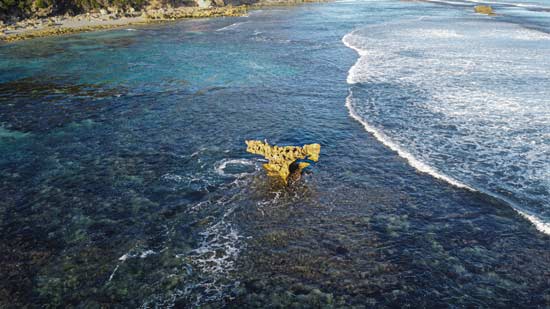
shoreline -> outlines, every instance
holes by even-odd
[[[139,11],[127,16],[119,16],[113,13],[108,14],[94,13],[89,13],[72,16],[59,16],[42,19],[28,19],[18,22],[14,25],[5,26],[0,29],[0,42],[8,43],[36,38],[95,31],[113,29],[133,25],[143,25],[186,19],[216,17],[230,17],[243,16],[247,14],[250,6],[233,6],[209,8],[189,7],[184,7],[143,11]]]
[[[186,19],[221,17],[235,17],[244,16],[251,10],[255,10],[269,7],[292,6],[306,3],[327,2],[322,0],[301,0],[291,1],[268,1],[250,5],[229,6],[205,8],[195,7],[162,8],[153,10],[146,10],[127,13],[122,17],[117,13],[102,12],[104,13],[89,13],[72,16],[59,16],[44,18],[35,18],[23,20],[11,25],[0,25],[0,43],[8,43],[37,38],[113,29],[129,26],[153,24]]]

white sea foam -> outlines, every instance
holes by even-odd
[[[465,21],[461,25],[439,26],[431,20],[424,24],[422,20],[415,20],[408,24],[404,22],[394,23],[351,32],[341,39],[344,44],[358,53],[360,57],[350,69],[347,78],[349,84],[383,85],[369,93],[370,97],[356,102],[351,88],[346,103],[350,116],[362,124],[375,138],[407,160],[414,168],[458,187],[481,192],[507,202],[541,232],[550,234],[549,224],[531,211],[527,212],[523,207],[493,192],[492,188],[501,184],[494,180],[484,188],[474,179],[495,179],[503,172],[501,168],[492,174],[491,170],[484,170],[486,162],[495,162],[495,166],[518,163],[527,170],[518,176],[525,182],[548,186],[548,168],[533,168],[525,163],[527,159],[536,166],[549,166],[541,156],[545,153],[543,141],[548,138],[543,128],[549,122],[545,115],[550,115],[545,104],[541,100],[546,88],[529,92],[494,90],[485,83],[477,84],[472,72],[483,78],[498,76],[505,82],[531,79],[535,76],[543,77],[545,62],[536,60],[544,56],[544,50],[529,49],[529,53],[506,50],[515,39],[519,48],[521,41],[529,40],[539,44],[548,39],[547,34],[528,30],[512,25],[485,26],[480,32],[479,25]],[[464,145],[474,147],[476,155],[463,161],[453,160],[450,169],[462,179],[451,176],[425,161],[433,162],[434,154],[441,164],[441,158],[452,158],[455,150],[459,152]],[[389,135],[370,123],[368,118],[377,115],[389,117],[395,123],[406,125],[408,121],[401,123],[402,119],[413,117],[416,110],[420,111],[419,123],[412,128],[404,127],[399,131],[392,126]],[[439,119],[429,115],[436,115],[446,120],[440,125],[454,127],[460,135],[447,135],[455,133],[429,131]],[[411,106],[400,105],[402,98],[408,94],[398,93],[400,89],[413,89],[410,95],[426,94],[426,98],[403,103]],[[396,112],[404,108],[408,108],[403,116],[383,115],[383,111]],[[397,85],[396,91],[384,90],[384,85]],[[530,136],[532,140],[526,140],[529,127],[537,128]],[[518,182],[505,183],[510,178],[505,178],[504,185],[512,189]],[[468,51],[469,45],[477,50],[475,59]],[[506,140],[505,144],[494,144],[494,138]],[[395,106],[385,107],[385,101],[377,102],[380,98]],[[521,155],[508,151],[509,147],[516,149]],[[476,135],[472,136],[463,133],[476,130]],[[499,59],[494,63],[483,59]],[[513,171],[518,167],[511,165],[509,170]],[[434,148],[445,144],[443,150]],[[521,55],[531,60],[522,61]],[[539,87],[537,82],[530,87]],[[456,52],[452,46],[458,46]],[[513,64],[515,69],[508,68]],[[483,45],[485,40],[490,43]]]
[[[123,255],[118,258],[119,262],[111,273],[107,281],[107,283],[111,282],[114,277],[119,269],[121,264],[122,264],[127,260],[133,258],[145,258],[151,255],[157,254],[158,253],[152,250],[136,251],[135,247]]]
[[[461,6],[471,6],[471,4],[463,2],[450,1],[440,0],[426,0],[427,2],[434,3],[445,4]]]
[[[243,197],[241,188],[245,187],[251,179],[247,177],[237,178],[230,182],[219,185],[219,191],[225,192],[222,196],[201,201],[188,208],[196,216],[204,216],[204,224],[200,224],[199,240],[192,250],[183,252],[174,256],[181,261],[180,268],[173,274],[167,276],[182,276],[181,270],[185,268],[187,276],[183,273],[183,277],[188,278],[183,287],[179,287],[166,293],[155,294],[142,304],[141,308],[160,307],[172,308],[177,300],[185,299],[187,303],[196,307],[215,301],[223,301],[232,296],[228,293],[239,286],[239,282],[232,280],[238,258],[245,245],[245,241],[233,219],[233,213],[239,203],[235,202]],[[209,173],[224,175],[226,167],[231,164],[250,166],[257,166],[254,161],[243,159],[225,159],[217,162]],[[127,256],[135,255],[137,250],[133,249]],[[162,177],[166,179],[172,179],[175,177]],[[188,277],[193,274],[192,278]]]
[[[168,308],[174,308],[177,300],[184,300],[189,306],[198,307],[211,302],[221,302],[231,298],[230,292],[239,286],[240,282],[232,280],[238,258],[245,245],[245,241],[233,219],[234,209],[240,204],[235,202],[243,197],[240,188],[251,179],[235,179],[231,182],[223,184],[218,189],[225,193],[219,197],[206,200],[189,207],[190,211],[194,212],[194,216],[204,215],[204,224],[200,225],[201,232],[197,231],[200,237],[197,244],[189,252],[186,248],[181,254],[175,254],[175,258],[180,260],[180,266],[174,269],[173,273],[167,274],[167,278],[176,276],[185,280],[184,286],[179,285],[172,290],[151,295],[139,308],[147,308],[155,307]],[[120,258],[124,260],[134,257],[144,257],[157,252],[146,250],[138,251],[134,248]],[[216,166],[224,162],[248,165],[249,161],[242,159],[229,159],[220,161]],[[210,207],[215,212],[209,212]],[[218,218],[217,213],[222,212]],[[118,268],[115,268],[114,274]]]
[[[500,5],[510,7],[525,8],[529,9],[542,10],[550,10],[550,7],[539,3],[520,3],[500,1],[480,0],[464,0],[460,1],[440,0],[424,0],[424,1],[432,3],[442,4],[446,4],[458,6],[472,6],[478,4]]]
[[[426,173],[438,179],[442,180],[459,188],[463,188],[475,191],[473,188],[440,172],[426,164],[420,161],[393,141],[381,131],[372,126],[358,115],[353,108],[351,102],[351,93],[346,99],[346,106],[351,117],[362,124],[367,132],[371,133],[374,137],[400,156],[408,161],[410,165],[420,172]]]
[[[201,233],[203,239],[198,248],[192,251],[194,256],[193,262],[197,266],[204,272],[212,274],[216,274],[225,273],[232,269],[233,269],[235,260],[241,249],[239,245],[241,236],[231,223],[230,223],[223,220],[207,228],[207,230]]]
[[[156,254],[158,253],[152,250],[136,251],[132,250],[119,257],[119,261],[125,261],[131,258],[145,258],[151,255]]]
[[[516,209],[517,212],[522,216],[531,222],[539,231],[548,235],[550,235],[550,223],[544,222],[539,218],[536,216]]]
[[[114,277],[120,266],[120,264],[117,264],[116,266],[109,277],[107,283],[112,281],[112,280]]]
[[[409,164],[419,171],[429,174],[438,179],[443,180],[457,187],[471,190],[475,190],[469,186],[441,173],[428,165],[420,161],[393,141],[381,131],[372,126],[357,114],[352,105],[352,95],[350,90],[350,93],[346,99],[346,106],[351,117],[362,124],[367,132],[371,133],[375,138],[407,160]],[[363,59],[367,56],[368,52],[354,45],[352,39],[355,32],[351,32],[343,37],[342,42],[348,47],[356,51],[360,57],[356,63],[350,69],[348,74],[347,81],[349,84],[353,84],[357,83],[356,74],[357,76],[358,66]]]
[[[238,27],[243,24],[248,23],[246,22],[236,22],[234,23],[229,25],[216,30],[217,31],[223,31],[232,30]]]
[[[203,280],[187,287],[185,291],[180,291],[182,295],[189,295],[195,290],[201,291],[194,301],[196,306],[200,306],[202,303],[220,299],[225,295],[227,291],[238,286],[238,282],[231,282],[230,278],[235,268],[235,263],[244,247],[243,237],[231,221],[231,217],[234,210],[233,202],[239,196],[238,194],[228,197],[224,197],[211,205],[218,208],[225,207],[226,209],[222,217],[208,226],[204,231],[200,233],[202,239],[197,247],[188,255],[177,256],[184,259],[196,270],[203,274]]]
[[[521,3],[507,2],[501,1],[471,0],[464,0],[464,1],[476,4],[489,4],[504,5],[508,6],[526,8],[533,9],[550,10],[550,6],[546,6],[541,4],[531,3]]]
[[[187,177],[184,177],[180,175],[172,174],[168,173],[161,176],[161,179],[170,181],[181,182],[186,182],[188,181]]]
[[[221,176],[228,177],[235,177],[240,178],[249,175],[250,175],[254,172],[231,173],[227,173],[225,170],[228,166],[229,165],[233,165],[250,166],[254,167],[254,171],[258,169],[254,161],[249,160],[245,159],[224,159],[220,161],[215,165],[215,172]]]

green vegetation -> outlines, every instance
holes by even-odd
[[[67,13],[71,14],[75,14],[87,12],[91,10],[111,7],[115,7],[125,9],[131,8],[140,9],[151,2],[159,2],[164,5],[176,5],[181,1],[171,0],[154,1],[142,0],[0,0],[0,20],[5,20],[9,17],[22,18],[34,17],[39,10],[50,9],[49,15],[58,15]]]
[[[232,16],[241,16],[247,13],[247,6],[240,6],[236,7],[228,6],[225,7],[202,8],[196,7],[185,7],[163,13],[155,11],[151,11],[144,13],[145,19],[142,21],[127,23],[120,25],[112,24],[96,25],[80,27],[47,27],[42,29],[19,33],[8,34],[4,36],[0,36],[0,41],[10,42],[35,38],[49,36],[61,35],[75,33],[102,30],[124,26],[161,22],[165,20],[173,20],[185,18],[202,18],[209,17]]]
[[[51,4],[46,0],[37,0],[34,2],[34,6],[37,8],[43,9],[49,7]]]

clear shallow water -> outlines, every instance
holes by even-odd
[[[400,306],[413,303],[422,306],[546,306],[550,300],[548,274],[550,239],[506,204],[483,194],[462,189],[419,172],[350,117],[345,105],[350,93],[348,70],[357,62],[357,54],[340,42],[352,30],[427,16],[462,16],[462,11],[438,5],[394,2],[344,2],[253,12],[250,17],[191,21],[139,28],[134,31],[111,31],[23,42],[0,47],[0,152],[0,190],[5,198],[0,201],[0,269],[3,279],[0,288],[1,304],[77,306],[117,305],[135,307],[210,305],[214,307],[273,306],[344,306],[361,305]],[[245,153],[244,138],[266,138],[277,144],[322,143],[321,161],[308,172],[299,186],[288,190],[266,178],[260,168],[261,160]],[[359,99],[364,84],[350,86],[357,104]]]

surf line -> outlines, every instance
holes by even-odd
[[[476,189],[453,178],[439,172],[435,169],[417,159],[410,153],[391,140],[389,137],[380,130],[371,125],[365,120],[357,114],[352,105],[353,95],[350,87],[345,105],[348,110],[350,117],[362,124],[365,130],[370,133],[379,141],[384,145],[397,153],[401,157],[405,159],[412,167],[421,172],[428,174],[437,179],[442,180],[458,188],[465,189],[474,192],[482,193],[506,203],[522,217],[534,225],[536,229],[545,234],[550,235],[550,222],[545,222],[533,214],[523,211],[518,205],[507,198],[483,189]],[[356,83],[352,75],[361,58],[367,55],[367,52],[355,46],[349,42],[350,38],[358,29],[345,35],[342,39],[343,44],[347,47],[357,52],[359,57],[356,63],[348,70],[347,83],[351,85]]]
[[[230,30],[236,28],[241,25],[246,23],[248,22],[236,22],[234,23],[229,25],[216,30],[214,30],[218,32],[223,31]]]

